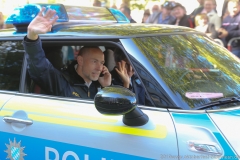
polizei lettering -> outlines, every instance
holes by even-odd
[[[71,151],[67,151],[63,153],[62,158],[58,151],[54,148],[49,147],[45,147],[45,160],[67,160],[67,158],[71,158],[72,160],[74,157],[74,160],[90,160],[90,158],[88,154],[84,154],[84,159],[80,159],[78,155],[75,152]],[[99,160],[107,160],[106,158],[102,158]],[[51,154],[51,159],[50,157]]]

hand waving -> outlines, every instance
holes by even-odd
[[[123,82],[123,86],[126,88],[129,88],[130,82],[130,77],[129,77],[131,73],[128,73],[127,69],[126,68],[126,62],[122,60],[121,62],[118,62],[118,68],[115,68],[115,69],[121,78]]]
[[[38,34],[43,34],[49,31],[51,31],[52,26],[56,21],[58,18],[59,17],[55,15],[56,13],[56,11],[51,9],[48,9],[48,10],[44,16],[43,13],[46,9],[47,8],[43,7],[36,17],[32,20],[28,27],[28,32],[27,36],[29,39],[36,40],[38,38]]]

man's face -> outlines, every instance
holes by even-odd
[[[228,10],[230,15],[233,16],[234,16],[239,13],[240,9],[238,2],[234,2],[230,1],[228,3]]]
[[[103,69],[104,59],[104,55],[102,51],[100,49],[92,48],[93,49],[89,49],[89,53],[84,54],[82,57],[82,61],[79,63],[78,63],[82,68],[82,73],[83,77],[82,77],[86,82],[86,78],[89,81],[97,81]]]
[[[214,5],[212,0],[206,0],[204,3],[204,8],[208,14],[210,12],[213,10]]]

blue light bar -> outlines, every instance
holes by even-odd
[[[118,22],[119,23],[130,23],[129,19],[120,11],[116,9],[112,8],[109,8],[109,10],[113,15]]]
[[[59,18],[58,18],[57,22],[68,22],[68,16],[66,11],[63,5],[61,4],[28,4],[23,6],[15,8],[12,14],[7,18],[5,23],[8,24],[18,25],[22,25],[29,24],[37,15],[40,11],[42,7],[45,7],[46,9],[45,13],[49,8],[52,9],[56,10],[56,16],[57,14]]]

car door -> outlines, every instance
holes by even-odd
[[[119,159],[162,159],[168,156],[177,157],[177,149],[176,138],[172,120],[166,109],[159,109],[153,110],[145,107],[141,110],[148,115],[149,119],[148,123],[142,126],[136,127],[125,126],[122,121],[122,116],[106,116],[102,115],[96,110],[92,101],[81,100],[41,96],[37,96],[22,94],[14,97],[8,102],[4,106],[1,112],[1,117],[4,119],[0,123],[1,128],[0,133],[0,144],[1,159],[10,158],[15,156],[26,160],[36,159],[36,154],[38,159],[82,159],[86,160],[97,159],[102,160]]]
[[[15,93],[15,96],[5,104],[0,113],[1,120],[0,123],[0,159],[23,159],[28,160],[37,159],[56,160],[61,159],[65,160],[74,159],[78,160],[81,159],[87,160],[96,159],[102,160],[119,159],[162,159],[169,156],[174,157],[178,157],[176,135],[172,120],[166,109],[155,109],[143,106],[140,107],[144,113],[148,115],[149,119],[146,125],[141,126],[131,127],[124,124],[122,120],[122,116],[106,116],[101,114],[96,110],[93,100],[75,99],[46,95],[19,93]]]
[[[179,155],[180,159],[234,159],[238,156],[233,148],[229,142],[222,133],[222,128],[219,129],[216,124],[208,114],[204,110],[196,112],[192,111],[187,111],[173,110],[169,109],[173,118],[176,129],[178,140],[179,151]]]

